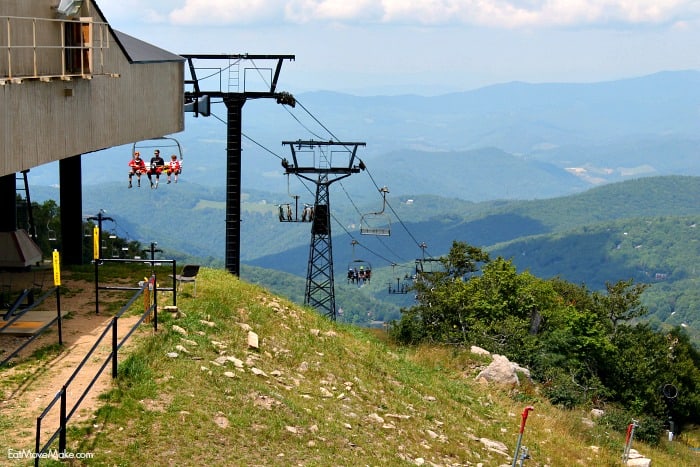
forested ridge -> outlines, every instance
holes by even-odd
[[[417,275],[415,283],[416,304],[402,311],[402,317],[390,327],[391,335],[399,342],[411,345],[423,344],[461,346],[477,345],[527,367],[535,380],[542,384],[544,395],[553,403],[571,408],[586,405],[603,408],[619,420],[643,419],[644,432],[637,434],[650,442],[658,442],[664,427],[668,429],[670,420],[681,426],[700,422],[700,353],[690,342],[688,334],[680,326],[658,331],[639,321],[648,311],[639,298],[648,286],[631,280],[606,283],[604,291],[594,291],[559,278],[543,279],[528,272],[518,272],[512,262],[501,257],[492,258],[485,250],[455,241],[449,253],[440,259],[441,269]]]
[[[697,310],[700,303],[694,259],[698,257],[696,220],[700,222],[700,177],[670,176],[645,178],[601,186],[576,195],[542,200],[473,202],[430,195],[388,197],[388,202],[415,238],[428,243],[433,257],[447,253],[453,240],[464,241],[511,260],[520,272],[527,270],[543,278],[557,276],[597,291],[607,282],[630,279],[651,285],[641,296],[650,313],[645,317],[654,327],[685,325],[694,342],[698,343],[700,324]],[[223,268],[225,194],[220,190],[183,182],[173,189],[136,191],[112,184],[99,187],[99,197],[86,187],[86,213],[95,213],[104,206],[115,222],[104,227],[129,241],[140,241],[144,247],[155,240],[165,256]],[[242,248],[243,276],[295,300],[302,300],[309,241],[308,225],[280,225],[276,217],[276,203],[287,196],[249,190],[243,197]],[[393,235],[380,244],[376,240],[349,230],[362,244],[383,255],[388,247],[404,256],[395,269],[386,261],[360,248],[353,254],[373,263],[375,274],[372,283],[360,289],[348,287],[344,279],[346,264],[352,260],[351,238],[344,229],[334,226],[334,256],[338,301],[348,321],[365,324],[372,320],[387,321],[399,318],[399,308],[412,305],[413,295],[388,295],[388,285],[412,272],[421,253],[401,225],[394,222]],[[54,206],[44,217],[39,212],[37,222],[39,238],[45,249],[50,248],[43,225],[59,231],[58,207]],[[333,203],[334,217],[344,227],[359,223],[357,212],[340,200]],[[57,197],[57,191],[48,188],[35,195],[35,199]],[[375,205],[359,206],[364,213],[376,209]],[[141,209],[146,205],[157,205],[158,209]]]

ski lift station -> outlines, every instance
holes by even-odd
[[[95,1],[89,0],[0,1],[0,105],[7,110],[0,115],[0,202],[7,207],[0,218],[0,237],[29,237],[30,233],[17,227],[16,197],[18,174],[47,163],[58,161],[60,188],[60,205],[72,208],[62,210],[60,230],[62,261],[67,264],[79,264],[82,259],[82,226],[81,157],[87,153],[184,131],[184,58],[113,29]],[[0,265],[13,266],[21,259],[33,260],[34,249],[22,251],[26,241],[5,242],[0,239]]]

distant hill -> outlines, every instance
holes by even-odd
[[[343,199],[344,191],[335,187],[332,197],[333,221],[333,256],[338,304],[356,318],[363,309],[379,319],[396,319],[400,308],[412,304],[411,296],[389,296],[388,285],[414,272],[416,259],[444,255],[456,239],[487,249],[491,254],[512,258],[519,270],[527,269],[541,277],[559,276],[574,283],[583,283],[597,291],[607,282],[630,279],[655,284],[645,295],[658,325],[684,322],[699,329],[694,306],[697,275],[698,239],[696,225],[700,224],[700,177],[671,176],[645,178],[605,185],[573,195],[542,200],[473,202],[430,195],[389,196],[386,211],[392,216],[391,237],[378,237],[359,234],[359,212],[367,212],[378,205],[353,205]],[[115,222],[106,222],[103,228],[126,239],[140,241],[145,245],[155,240],[166,257],[196,258],[204,264],[222,268],[224,252],[224,191],[184,182],[155,189],[125,189],[122,184],[106,184],[100,187],[85,186],[85,215],[94,215],[103,208]],[[309,253],[310,229],[309,223],[279,223],[273,194],[251,190],[243,196],[242,248],[243,278],[262,284],[296,301],[302,301]],[[372,283],[360,290],[344,282],[346,266],[358,258],[371,264],[375,272]],[[57,188],[35,188],[34,200],[57,197]],[[418,245],[421,241],[428,245],[424,252]]]
[[[359,154],[371,170],[376,170],[379,183],[393,188],[395,194],[406,194],[405,186],[421,187],[412,194],[436,194],[476,201],[507,198],[534,199],[565,195],[604,183],[657,175],[700,175],[700,158],[696,157],[700,139],[696,110],[700,104],[700,71],[674,71],[618,81],[581,84],[547,83],[543,84],[505,83],[471,91],[437,96],[355,96],[331,92],[299,93],[297,108],[287,109],[269,100],[257,100],[246,104],[243,114],[243,189],[286,193],[286,182],[279,161],[290,153],[280,142],[301,139],[364,141],[367,145]],[[217,103],[210,118],[187,116],[185,132],[175,135],[183,147],[184,167],[183,179],[202,185],[221,187],[225,184],[226,162],[226,110]],[[114,182],[126,183],[126,165],[132,149],[129,145],[83,156],[83,167],[87,184]],[[32,169],[33,182],[39,185],[57,184],[58,174],[54,164]],[[432,191],[424,172],[444,170],[438,190]],[[579,180],[567,179],[560,171],[575,174]],[[455,164],[459,171],[450,172],[450,164]],[[458,172],[465,178],[454,183]]]

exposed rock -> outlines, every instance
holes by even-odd
[[[176,352],[170,352],[165,355],[170,358],[178,358],[179,356],[180,355]]]
[[[479,441],[485,446],[487,450],[501,454],[505,456],[509,456],[508,451],[508,447],[504,443],[497,441],[491,440],[487,438],[480,438]]]
[[[227,345],[223,343],[218,341],[211,341],[211,344],[216,348],[220,350],[222,350],[226,349]]]
[[[254,332],[249,330],[247,338],[247,341],[249,348],[255,349],[259,349],[259,342],[258,335]]]
[[[183,328],[179,326],[175,325],[173,325],[171,329],[175,332],[184,336],[188,336],[188,332]]]
[[[636,450],[634,449],[630,449],[627,460],[625,465],[629,466],[642,467],[651,467],[652,463],[651,459],[645,457]]]
[[[490,355],[490,352],[484,349],[477,346],[471,346],[471,348],[470,350],[472,354],[481,355]]]
[[[591,418],[595,419],[599,418],[603,416],[605,412],[603,410],[599,409],[592,409],[590,412],[590,414]]]
[[[589,418],[584,417],[584,418],[581,419],[582,424],[587,427],[589,428],[593,428],[595,425],[594,421]]]
[[[523,368],[509,361],[507,357],[493,353],[493,361],[483,370],[477,375],[476,380],[484,380],[489,382],[493,382],[498,384],[516,386],[520,384],[517,372],[524,373],[529,379],[529,370]]]

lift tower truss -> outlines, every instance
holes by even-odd
[[[316,184],[316,193],[311,231],[311,238],[304,304],[312,306],[332,320],[336,321],[336,312],[331,233],[331,219],[329,187],[331,183],[347,177],[364,169],[364,164],[357,156],[357,148],[366,144],[361,142],[299,141],[285,141],[282,145],[290,145],[293,161],[283,160],[282,164],[287,174],[293,174]]]
[[[295,106],[295,99],[290,93],[277,91],[277,84],[283,61],[296,59],[294,55],[265,55],[185,54],[181,57],[186,59],[189,76],[184,81],[185,111],[204,116],[210,115],[210,104],[212,99],[221,99],[227,107],[227,148],[226,191],[225,268],[235,276],[240,276],[241,204],[241,175],[242,107],[248,99],[274,98],[280,104]]]

